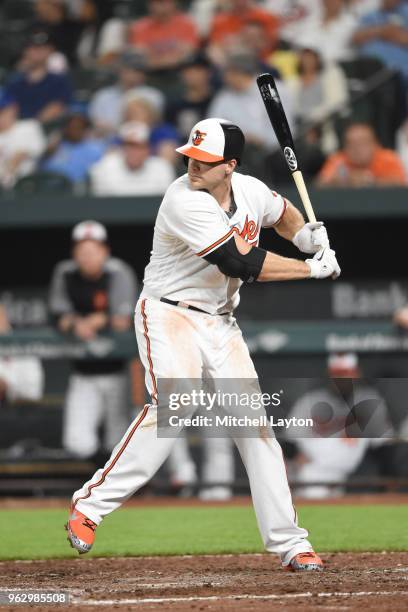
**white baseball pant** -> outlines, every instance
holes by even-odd
[[[174,438],[157,436],[157,379],[196,379],[201,377],[204,367],[213,379],[233,379],[245,383],[245,379],[255,380],[256,373],[241,332],[233,316],[213,316],[163,303],[156,299],[141,296],[136,307],[135,324],[139,353],[146,371],[146,384],[153,403],[145,406],[128,429],[103,469],[99,469],[83,487],[74,493],[73,505],[97,524],[108,514],[117,508],[151,479],[167,457],[174,442]],[[253,437],[234,438],[248,475],[257,521],[266,550],[279,554],[283,564],[287,565],[296,554],[312,550],[307,531],[299,527],[288,484],[281,447],[274,438],[257,435]]]
[[[127,377],[122,372],[102,375],[90,375],[74,374],[70,376],[69,384],[66,399],[63,424],[63,447],[70,452],[81,458],[90,457],[96,453],[101,445],[99,439],[98,432],[100,425],[104,422],[104,439],[101,447],[110,452],[114,447],[125,431],[129,422],[128,416]]]

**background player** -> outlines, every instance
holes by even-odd
[[[94,221],[85,221],[74,227],[72,234],[73,245],[72,258],[57,265],[53,275],[49,298],[50,310],[60,331],[73,334],[84,341],[94,340],[100,331],[108,329],[122,331],[129,330],[136,292],[136,281],[132,270],[126,263],[111,256],[107,242],[107,232],[104,226]],[[122,359],[116,360],[77,360],[72,363],[73,372],[70,377],[64,416],[63,435],[64,448],[80,458],[93,457],[99,450],[99,427],[104,424],[103,450],[109,453],[128,425],[128,392],[126,370],[126,362]]]
[[[188,143],[177,150],[188,158],[188,173],[175,181],[166,192],[156,220],[151,260],[145,271],[144,288],[136,307],[135,322],[139,353],[146,370],[146,384],[152,399],[143,409],[114,450],[110,459],[73,497],[70,518],[67,526],[69,541],[79,552],[88,552],[92,546],[96,527],[106,515],[117,508],[151,478],[169,454],[174,438],[158,436],[157,425],[160,379],[166,379],[167,391],[177,391],[185,380],[201,378],[203,367],[214,381],[231,379],[236,392],[253,392],[252,382],[257,376],[249,352],[232,312],[239,302],[239,289],[243,281],[262,281],[336,277],[341,273],[333,251],[328,246],[327,234],[321,223],[308,225],[296,208],[257,179],[234,172],[243,154],[244,136],[238,127],[222,119],[209,119],[200,122],[192,129]],[[280,446],[270,430],[254,428],[247,437],[234,437],[247,471],[260,532],[266,549],[279,555],[283,565],[294,570],[321,570],[322,563],[307,539],[307,531],[297,525]],[[273,227],[283,237],[294,242],[302,251],[317,254],[305,261],[282,257],[257,247],[261,227]]]
[[[368,449],[381,447],[389,442],[393,434],[393,430],[389,420],[387,405],[377,390],[363,379],[356,354],[331,354],[328,359],[328,372],[329,380],[326,385],[308,392],[299,399],[292,408],[290,416],[298,418],[313,418],[314,426],[301,437],[292,439],[298,451],[295,462],[297,468],[295,478],[298,482],[315,484],[299,488],[299,494],[306,498],[322,498],[344,495],[344,487],[331,487],[321,483],[345,483],[361,462]],[[370,410],[371,417],[366,430],[359,436],[352,437],[346,429],[351,409],[359,406]],[[286,436],[291,437],[291,428],[286,431]]]

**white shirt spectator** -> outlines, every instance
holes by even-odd
[[[113,53],[120,53],[124,47],[126,39],[126,24],[121,19],[113,18],[106,21],[102,27],[99,36],[99,40],[97,50],[97,56],[100,57]]]
[[[190,14],[194,21],[201,36],[206,37],[209,33],[214,15],[216,14],[217,6],[217,0],[193,0],[192,4],[190,8]]]
[[[355,14],[358,18],[368,13],[376,11],[380,9],[381,0],[350,0],[349,4],[349,8],[353,14]]]
[[[281,19],[280,38],[295,45],[301,32],[308,29],[311,23],[319,18],[321,14],[321,0],[264,0],[262,7]]]
[[[158,89],[146,85],[142,85],[134,88],[129,91],[125,91],[120,87],[116,85],[102,89],[94,95],[91,101],[89,112],[92,122],[97,125],[103,124],[111,126],[113,130],[117,129],[122,121],[123,106],[125,97],[131,93],[136,97],[144,98],[152,104],[161,115],[165,101],[163,94]]]
[[[356,16],[349,12],[344,11],[340,16],[325,23],[321,18],[314,19],[309,23],[307,28],[304,27],[299,30],[295,44],[299,47],[316,49],[327,62],[331,61],[333,62],[345,60],[352,58],[354,54],[351,42],[352,36],[357,27],[358,23]]]
[[[46,141],[40,123],[36,120],[22,120],[16,122],[8,129],[0,133],[0,182],[5,187],[11,187],[17,179],[30,173],[35,169],[37,161],[44,151],[46,146]],[[13,170],[13,160],[20,154],[25,156],[15,170]]]
[[[95,53],[97,60],[111,55],[114,56],[121,53],[125,45],[126,37],[126,25],[121,19],[113,18],[107,20],[103,25],[98,35],[91,29],[85,31],[80,40],[77,51],[82,64],[87,64],[93,55],[96,34],[98,37]]]
[[[268,116],[263,104],[259,104],[259,91],[255,81],[246,91],[238,91],[226,88],[222,89],[215,97],[208,110],[208,116],[215,117],[221,117],[229,120],[233,123],[239,125],[248,140],[252,139],[271,151],[279,145],[273,130],[271,128]],[[283,82],[277,81],[279,91],[289,124],[293,127],[291,97],[287,87]]]
[[[107,196],[111,195],[124,196],[136,196],[163,195],[167,188],[175,179],[175,173],[173,167],[167,160],[157,157],[149,157],[144,163],[142,167],[136,170],[131,170],[126,164],[121,150],[117,150],[108,154],[99,162],[93,166],[90,173],[92,193],[97,196]]]
[[[292,78],[287,81],[288,87],[292,94],[293,110],[294,116],[305,123],[309,122],[311,123],[324,120],[333,112],[343,109],[347,104],[349,97],[346,77],[341,69],[336,64],[328,64],[322,70],[318,76],[313,86],[314,92],[312,95],[305,95],[307,91],[301,77]],[[323,126],[323,131],[321,141],[321,146],[326,154],[333,152],[338,148],[339,144],[332,122],[327,121]]]

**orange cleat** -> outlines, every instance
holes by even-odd
[[[290,571],[323,571],[323,563],[319,556],[314,552],[309,552],[299,553],[293,557],[289,564],[284,568]]]
[[[88,553],[91,549],[95,539],[95,532],[97,524],[80,512],[72,508],[68,522],[65,524],[65,528],[68,533],[68,540],[72,548],[74,548],[81,554]]]

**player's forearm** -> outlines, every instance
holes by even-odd
[[[297,232],[304,226],[305,222],[303,217],[299,210],[291,203],[288,201],[286,210],[282,218],[278,224],[274,227],[275,231],[282,237],[286,239],[291,241]]]
[[[258,282],[296,280],[310,278],[311,271],[309,265],[303,261],[289,258],[283,257],[271,252],[267,252],[261,271],[257,279]]]

